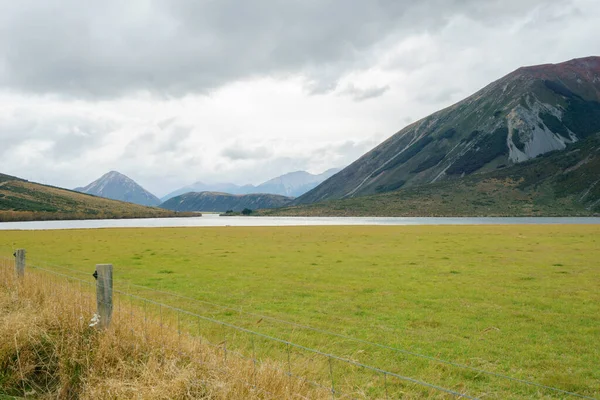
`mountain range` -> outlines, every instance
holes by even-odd
[[[251,185],[237,185],[230,183],[205,184],[200,182],[179,189],[159,199],[130,178],[116,171],[111,171],[84,187],[74,188],[75,191],[102,197],[149,206],[155,206],[176,211],[222,211],[231,210],[238,211],[248,208],[254,209],[280,207],[289,203],[296,197],[315,187],[320,183],[334,175],[340,168],[334,168],[319,174],[313,174],[303,171],[291,172],[267,181],[257,186]]]
[[[191,192],[214,192],[234,194],[248,194],[257,193],[274,194],[289,197],[296,197],[301,195],[312,189],[341,170],[341,168],[332,168],[320,174],[314,174],[304,171],[297,171],[288,173],[269,180],[257,186],[249,184],[245,185],[238,185],[231,183],[222,183],[206,184],[202,182],[197,182],[174,191],[161,198],[161,201],[164,202],[179,195]]]
[[[449,180],[457,180],[470,175],[488,172],[519,164],[548,152],[564,150],[567,146],[600,132],[600,57],[588,57],[557,64],[550,64],[521,68],[494,82],[467,98],[408,126],[314,189],[296,199],[293,204],[308,204],[336,199],[350,198],[386,192]]]

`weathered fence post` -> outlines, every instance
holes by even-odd
[[[111,321],[113,306],[112,296],[113,292],[113,278],[112,274],[113,270],[112,264],[96,264],[96,274],[95,274],[97,281],[96,287],[97,297],[97,313],[99,317],[99,321],[98,325],[101,330],[109,327]]]
[[[26,253],[26,249],[17,249],[14,254],[15,258],[15,266],[16,274],[18,278],[22,278],[24,277],[25,269],[25,263],[26,259],[25,257]]]

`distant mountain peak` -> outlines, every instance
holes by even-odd
[[[129,177],[117,171],[112,170],[102,176],[84,187],[75,188],[74,190],[81,192],[111,199],[125,201],[142,205],[151,206],[156,206],[160,204],[160,200],[155,196],[146,190]]]

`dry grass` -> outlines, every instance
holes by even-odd
[[[0,266],[0,395],[41,398],[111,399],[116,398],[169,399],[199,398],[212,399],[313,398],[331,397],[329,393],[317,390],[301,380],[291,379],[281,371],[281,366],[266,362],[254,366],[252,360],[241,359],[231,355],[225,360],[219,348],[202,343],[197,337],[164,330],[156,324],[148,324],[134,306],[130,309],[121,309],[121,314],[135,316],[130,318],[115,319],[109,329],[102,331],[89,326],[93,305],[91,291],[81,290],[74,283],[31,272],[21,281],[15,280],[13,267],[6,260]]]
[[[154,207],[147,207],[136,204],[108,199],[68,190],[20,180],[3,180],[0,174],[0,222],[17,221],[96,219],[145,218],[198,216],[198,214],[188,213],[179,213]]]

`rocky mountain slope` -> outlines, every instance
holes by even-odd
[[[448,179],[429,184],[409,187],[385,193],[289,207],[262,212],[263,215],[302,216],[465,216],[600,216],[600,132],[568,146],[564,151],[553,151],[524,162],[485,173],[467,175],[461,179]]]
[[[564,150],[567,145],[581,140],[600,131],[600,57],[589,57],[561,63],[521,68],[494,82],[462,101],[410,125],[397,133],[349,166],[311,191],[296,199],[295,204],[305,204],[334,199],[347,198],[391,191],[424,184],[456,179],[473,174],[486,172],[524,162],[542,154],[555,150]]]
[[[31,182],[12,176],[0,174],[0,221],[58,220],[63,219],[97,219],[130,218],[171,217],[179,215],[167,210],[107,199],[78,192]]]
[[[304,171],[298,171],[285,174],[269,180],[257,186],[249,184],[240,186],[232,183],[224,183],[206,184],[202,182],[197,182],[192,185],[186,186],[164,196],[161,200],[163,202],[185,193],[210,191],[208,192],[219,192],[233,194],[246,194],[257,193],[275,194],[285,196],[297,197],[312,189],[322,182],[341,170],[340,168],[332,168],[320,174],[314,174]]]
[[[245,208],[254,210],[261,209],[281,207],[291,202],[293,198],[278,195],[268,194],[257,194],[235,195],[226,193],[210,192],[202,192],[198,193],[187,193],[170,199],[159,206],[165,209],[176,211],[205,211],[224,212],[228,210],[241,211]]]
[[[88,185],[84,187],[75,188],[74,190],[81,192],[111,199],[123,201],[148,206],[157,206],[161,203],[159,199],[128,177],[116,171],[111,171]]]

